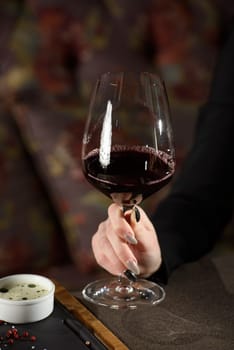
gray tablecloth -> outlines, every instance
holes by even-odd
[[[149,307],[144,307],[134,310],[112,310],[105,307],[99,307],[93,304],[85,303],[88,308],[132,350],[154,350],[158,349],[163,350],[229,350],[234,349],[234,255],[229,255],[223,257],[212,259],[207,257],[195,263],[185,265],[174,272],[169,281],[169,284],[165,287],[166,291],[166,298],[162,303],[157,306]]]

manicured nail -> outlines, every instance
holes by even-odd
[[[138,275],[140,272],[137,262],[133,260],[128,260],[126,264],[129,270],[133,272],[134,274]]]
[[[127,279],[133,282],[136,282],[137,281],[137,277],[136,276],[131,270],[128,269],[124,271],[125,278],[126,276],[127,278]]]
[[[136,245],[138,242],[135,237],[130,234],[126,234],[125,237],[126,241],[130,244]]]
[[[137,222],[141,221],[140,220],[140,212],[138,208],[136,207],[134,208],[135,214],[136,223]]]

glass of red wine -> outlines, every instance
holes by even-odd
[[[82,159],[83,171],[86,178],[93,186],[119,205],[123,211],[135,210],[142,201],[165,186],[173,176],[175,168],[175,155],[168,100],[164,83],[158,76],[147,72],[136,73],[132,72],[119,72],[115,73],[105,73],[98,79],[92,95],[83,139],[82,152]],[[97,304],[107,306],[115,309],[124,308],[135,308],[139,305],[146,304],[157,304],[165,298],[165,291],[161,286],[148,280],[138,278],[128,270],[120,276],[113,276],[109,278],[92,282],[83,289],[83,295],[85,299]]]

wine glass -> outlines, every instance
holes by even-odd
[[[133,210],[147,197],[159,190],[169,182],[173,175],[175,168],[175,156],[172,130],[167,95],[163,81],[156,75],[146,72],[135,73],[131,72],[121,72],[111,73],[102,74],[97,82],[92,95],[82,145],[82,164],[85,177],[93,186],[121,206],[124,212],[128,210]],[[157,304],[165,298],[165,291],[161,286],[148,280],[138,278],[128,269],[126,274],[92,282],[83,289],[83,295],[85,299],[97,304],[117,309],[122,308],[135,308],[139,305],[146,304]]]

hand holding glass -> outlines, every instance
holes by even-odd
[[[174,173],[175,167],[175,157],[172,130],[167,96],[164,84],[158,76],[145,72],[137,73],[121,72],[119,73],[105,73],[98,79],[92,96],[85,130],[83,139],[82,156],[83,171],[88,181],[96,188],[122,207],[123,211],[132,210],[146,198],[158,191],[169,182]],[[123,276],[93,282],[83,289],[83,296],[89,301],[114,308],[135,308],[141,304],[157,304],[164,299],[165,293],[162,287],[148,280],[138,279],[131,281]]]

